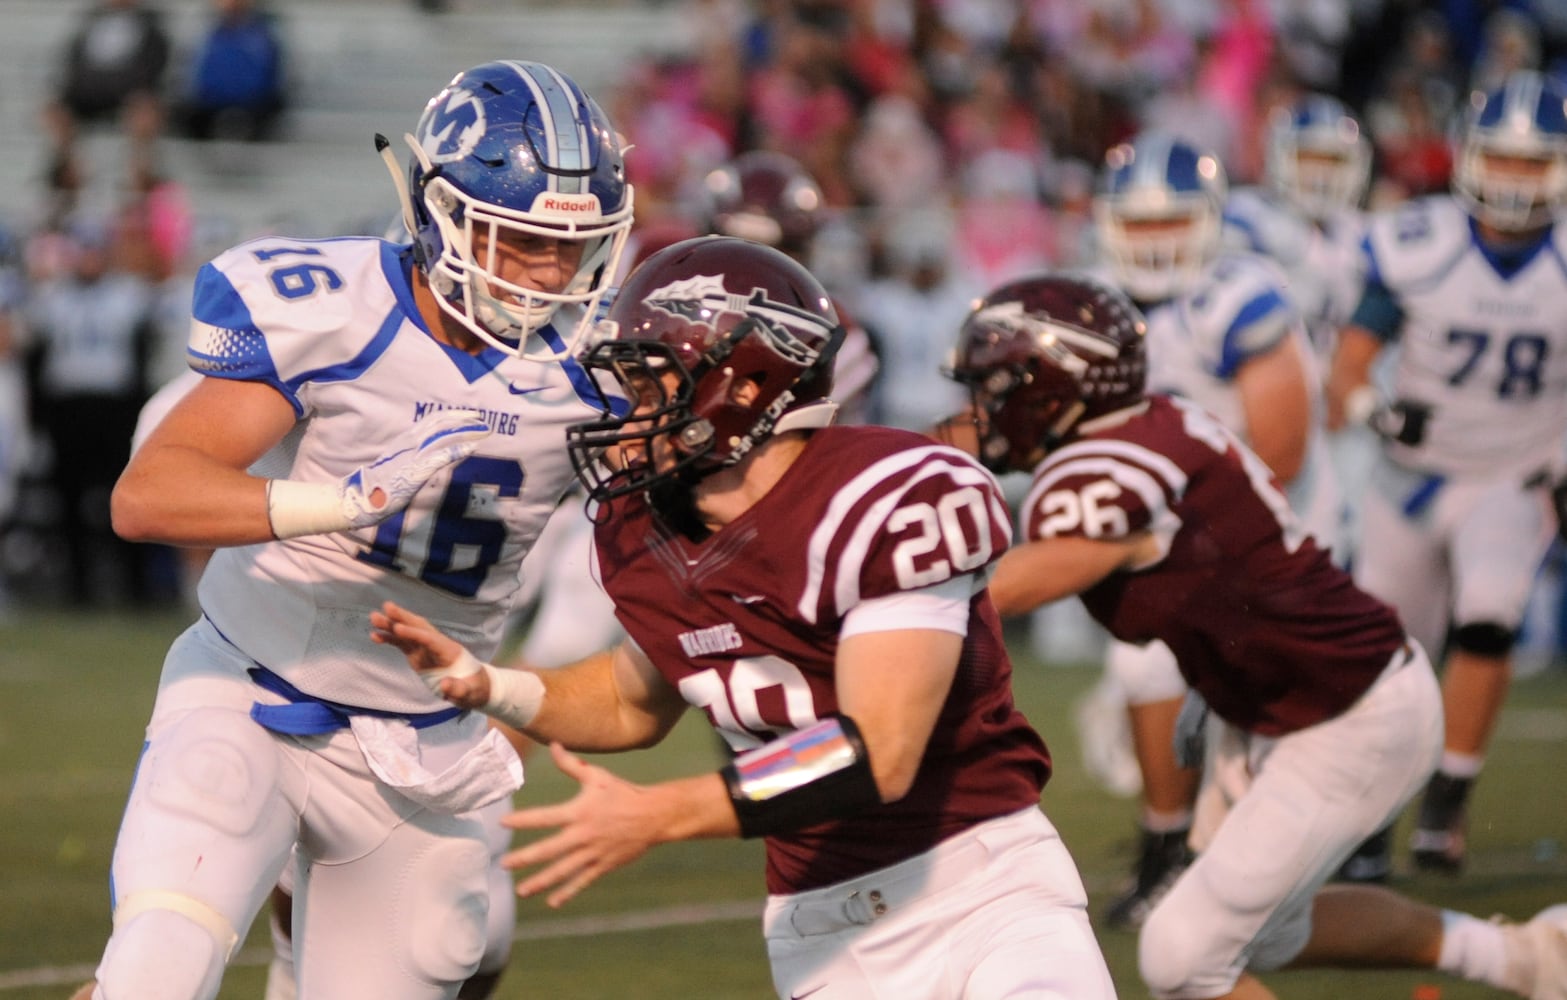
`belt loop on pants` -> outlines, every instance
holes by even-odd
[[[820,906],[797,906],[790,913],[790,924],[800,936],[814,936],[832,933],[850,926],[866,926],[887,913],[889,908],[882,892],[876,889],[864,890],[855,890],[843,899],[838,907]]]

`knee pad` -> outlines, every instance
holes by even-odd
[[[421,856],[413,871],[407,890],[405,955],[410,971],[433,982],[460,982],[475,973],[485,952],[488,935],[489,883],[488,852],[483,842],[476,839],[442,839]]]
[[[477,970],[482,973],[497,973],[505,967],[509,959],[515,927],[516,897],[513,880],[508,872],[493,862],[487,871],[488,895],[487,929],[485,945]]]
[[[1223,995],[1232,988],[1237,979],[1220,970],[1206,967],[1205,956],[1211,943],[1201,922],[1184,919],[1181,914],[1156,906],[1146,919],[1138,939],[1139,973],[1154,997],[1169,997],[1199,995]],[[1196,992],[1200,986],[1205,992]],[[1228,983],[1220,982],[1227,977]]]
[[[1154,641],[1141,646],[1118,642],[1111,643],[1106,651],[1105,668],[1125,693],[1128,704],[1136,706],[1180,698],[1186,693],[1187,686],[1179,671],[1174,654],[1161,642]]]
[[[1504,657],[1510,652],[1517,638],[1517,630],[1489,622],[1466,624],[1454,627],[1451,632],[1451,644],[1453,649],[1484,657]]]
[[[98,971],[99,989],[105,1000],[211,1000],[217,996],[223,970],[238,941],[237,933],[220,914],[193,898],[170,893],[144,893],[127,898],[116,911],[114,931]]]

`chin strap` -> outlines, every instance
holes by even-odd
[[[391,175],[398,197],[402,220],[411,237],[416,233],[416,225],[410,191],[407,182],[395,157],[390,148],[391,142],[383,135],[377,132],[374,137],[375,147]]]

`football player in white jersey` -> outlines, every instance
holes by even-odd
[[[112,498],[116,530],[127,538],[217,549],[198,587],[203,616],[171,646],[115,852],[112,875],[114,929],[86,997],[215,998],[227,963],[291,857],[300,997],[450,999],[477,966],[485,943],[487,845],[475,810],[515,790],[523,776],[514,750],[477,715],[453,711],[390,651],[369,641],[364,617],[387,598],[407,603],[492,653],[517,590],[520,561],[573,476],[564,428],[601,411],[592,378],[571,358],[630,228],[633,204],[616,133],[600,109],[573,81],[540,63],[492,62],[461,73],[427,104],[414,133],[405,208],[414,243],[406,248],[374,238],[252,240],[218,256],[197,275],[188,361],[206,377],[160,423],[124,472]]]
[[[1450,194],[1420,199],[1373,219],[1366,241],[1366,288],[1350,324],[1342,331],[1329,387],[1333,421],[1370,416],[1387,440],[1364,499],[1359,578],[1367,589],[1396,606],[1417,637],[1435,651],[1447,647],[1443,684],[1447,729],[1443,759],[1424,796],[1411,847],[1419,866],[1456,872],[1464,862],[1466,803],[1508,686],[1511,652],[1536,574],[1558,525],[1551,511],[1549,484],[1560,478],[1567,409],[1567,240],[1555,221],[1567,198],[1567,91],[1539,74],[1519,71],[1500,88],[1473,101],[1463,133]],[[1387,343],[1399,345],[1390,404],[1378,408],[1367,372]]]
[[[1362,209],[1372,178],[1372,147],[1354,115],[1339,100],[1323,94],[1307,94],[1271,113],[1266,138],[1264,185],[1233,190],[1224,209],[1224,244],[1270,257],[1285,271],[1291,296],[1300,308],[1323,376],[1328,370],[1339,329],[1347,323],[1363,287],[1362,244],[1367,219]],[[1342,495],[1336,553],[1341,563],[1352,563],[1359,531],[1359,497],[1379,450],[1376,435],[1361,423],[1340,427],[1326,435],[1326,452]],[[1348,860],[1340,877],[1357,881],[1385,881],[1391,873],[1391,832],[1382,830]]]
[[[1367,220],[1361,208],[1369,187],[1372,170],[1372,150],[1355,117],[1335,98],[1312,93],[1275,111],[1268,125],[1264,186],[1233,190],[1224,207],[1224,245],[1266,256],[1278,264],[1286,276],[1290,297],[1301,311],[1318,363],[1317,372],[1325,378],[1339,330],[1348,320],[1363,288],[1362,241]],[[1343,428],[1327,437],[1328,455],[1341,491],[1343,523],[1335,540],[1337,554],[1347,558],[1354,548],[1356,499],[1349,491],[1364,480],[1375,451],[1375,437],[1362,427]]]
[[[1287,488],[1292,504],[1319,539],[1332,540],[1339,518],[1337,489],[1325,460],[1318,413],[1319,382],[1305,326],[1278,266],[1260,255],[1221,250],[1221,226],[1228,193],[1225,172],[1217,158],[1165,133],[1148,132],[1108,152],[1094,203],[1096,232],[1109,279],[1128,293],[1147,313],[1149,388],[1191,399],[1211,412],[1249,444]],[[1169,741],[1186,687],[1169,650],[1157,641],[1140,647],[1112,641],[1106,654],[1107,683],[1119,685],[1129,705],[1134,747],[1144,779],[1141,848],[1133,886],[1112,904],[1106,916],[1114,924],[1138,925],[1154,899],[1186,863],[1197,773],[1176,767]]]

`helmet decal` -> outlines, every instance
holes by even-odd
[[[459,161],[472,153],[488,129],[483,105],[473,93],[463,88],[453,88],[442,103],[438,99],[422,122],[418,142],[432,164],[441,164]]]
[[[696,275],[655,289],[643,300],[645,304],[669,315],[699,323],[724,313],[736,313],[760,321],[754,334],[760,334],[769,347],[782,357],[796,364],[807,365],[815,360],[818,351],[788,328],[792,325],[803,325],[806,331],[825,338],[833,327],[816,313],[771,300],[765,288],[754,288],[749,296],[730,293],[725,289],[722,277],[717,275]]]
[[[670,500],[665,485],[693,486],[706,476],[737,463],[777,434],[826,426],[834,416],[832,365],[844,331],[826,290],[805,268],[778,249],[735,237],[711,236],[682,241],[651,255],[622,283],[603,325],[604,336],[579,358],[582,366],[616,380],[635,410],[616,414],[607,404],[603,419],[568,428],[567,445],[580,478],[598,501],[643,491],[658,505]]]

